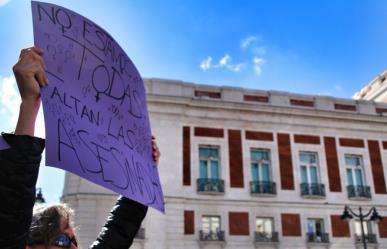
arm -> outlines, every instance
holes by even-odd
[[[22,50],[19,60],[13,68],[22,100],[20,107],[18,122],[15,130],[15,134],[2,134],[5,141],[10,145],[9,149],[0,151],[0,200],[2,200],[2,205],[0,205],[0,248],[16,248],[25,249],[27,234],[31,222],[33,205],[35,201],[35,187],[38,175],[41,156],[44,146],[44,140],[33,137],[34,133],[35,120],[40,106],[40,86],[47,84],[43,69],[41,54],[41,50],[36,48],[32,48],[29,50]]]
[[[131,245],[136,234],[141,226],[141,224],[146,215],[148,207],[124,197],[120,197],[110,213],[106,223],[102,229],[97,239],[90,247],[90,249],[128,249]],[[152,135],[152,157],[158,166],[160,156],[160,152],[154,137]]]
[[[148,208],[146,206],[124,197],[120,197],[115,205],[111,211],[106,223],[102,229],[97,239],[90,247],[90,249],[128,249],[131,245],[135,236],[141,225],[142,221],[145,217]]]

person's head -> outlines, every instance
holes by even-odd
[[[27,242],[27,249],[78,249],[74,231],[72,225],[72,220],[73,212],[70,208],[63,204],[57,204],[45,207],[39,207],[34,210],[32,221],[29,231]]]

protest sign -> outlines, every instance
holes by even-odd
[[[32,9],[35,46],[44,49],[44,58],[49,85],[41,90],[46,132],[46,164],[52,166],[64,169],[139,202],[164,212],[163,196],[156,165],[152,158],[151,135],[144,84],[140,75],[135,66],[116,41],[105,30],[86,18],[70,10],[56,5],[32,1]]]

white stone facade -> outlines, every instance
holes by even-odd
[[[349,205],[355,210],[360,205],[367,210],[374,205],[381,215],[387,217],[387,194],[375,194],[375,184],[367,140],[377,141],[380,151],[385,182],[387,175],[387,150],[383,148],[383,141],[387,141],[387,117],[377,114],[376,107],[382,107],[387,109],[387,105],[377,104],[363,100],[359,101],[326,97],[299,95],[280,92],[270,92],[228,87],[218,87],[193,84],[169,80],[149,79],[145,80],[148,96],[148,105],[153,133],[156,137],[162,154],[160,162],[160,176],[165,196],[166,214],[150,209],[143,224],[145,231],[145,239],[136,239],[131,248],[156,249],[186,249],[209,248],[241,249],[262,248],[296,249],[309,248],[355,248],[361,245],[355,243],[353,220],[350,224],[350,237],[333,237],[331,215],[342,215],[344,205]],[[75,218],[83,248],[87,248],[96,237],[107,216],[117,196],[106,190],[66,172],[63,200],[75,209]],[[214,145],[219,147],[220,157],[220,178],[224,180],[224,194],[218,195],[198,193],[196,179],[200,178],[199,173],[199,154],[198,149],[200,145]],[[268,196],[251,196],[249,183],[252,179],[250,152],[250,148],[264,148],[270,150],[271,166],[271,180],[277,184],[277,194]],[[326,198],[309,198],[301,197],[301,180],[299,151],[311,151],[317,153],[320,183],[325,185]],[[349,200],[346,186],[348,185],[344,159],[346,154],[362,155],[365,181],[370,188],[372,197],[366,200]],[[242,154],[244,188],[230,186],[230,160],[228,130],[241,130]],[[289,133],[294,186],[294,190],[282,189],[278,141],[278,133]],[[337,149],[337,157],[339,165],[341,192],[330,192],[324,137],[334,137]],[[279,235],[278,243],[254,243],[255,217],[272,217],[274,222],[274,229]],[[220,229],[226,234],[224,242],[199,240],[203,215],[216,215],[221,217]],[[307,243],[307,218],[323,218],[325,232],[329,234],[329,243]],[[183,185],[183,127],[190,127],[190,185]],[[229,212],[248,213],[248,235],[233,235],[230,229]],[[282,214],[299,214],[301,235],[297,236],[284,236]],[[224,129],[224,136],[220,138],[195,136],[195,127],[219,128]],[[246,139],[244,131],[256,131],[273,133],[273,141],[254,140]],[[387,238],[380,236],[380,226],[373,224],[372,231],[376,236],[378,243],[369,245],[369,248],[387,248]],[[183,212],[188,210],[194,211],[193,222],[194,230],[193,234],[185,234],[185,217]],[[295,143],[296,134],[305,134],[317,137],[321,140],[320,144]],[[364,147],[339,146],[339,138],[364,140]],[[267,97],[267,101],[244,101],[244,95],[261,96]],[[195,91],[220,93],[220,97],[195,96]],[[301,105],[291,104],[294,99],[304,101]],[[306,104],[313,102],[313,107]]]
[[[353,98],[356,99],[372,100],[378,102],[387,102],[387,79],[386,81],[387,75],[387,70],[386,70],[377,76],[358,92],[354,94]]]

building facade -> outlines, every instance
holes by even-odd
[[[387,70],[386,70],[377,76],[358,92],[354,94],[353,98],[356,99],[371,100],[377,102],[382,102],[387,103]],[[380,109],[378,112],[380,113],[387,112],[382,110],[384,109]]]
[[[145,81],[148,96],[148,105],[153,133],[156,137],[162,154],[160,162],[160,176],[165,196],[166,214],[150,209],[141,229],[131,248],[156,249],[178,249],[221,248],[230,249],[273,248],[286,249],[321,248],[343,249],[362,248],[360,232],[360,222],[354,219],[348,223],[340,218],[346,204],[356,210],[359,205],[366,211],[375,205],[380,215],[387,217],[387,118],[377,112],[379,107],[387,109],[387,105],[361,100],[338,99],[332,97],[310,96],[268,91],[248,90],[239,88],[207,86],[169,80],[149,79]],[[62,200],[75,209],[75,218],[82,244],[85,249],[96,237],[117,196],[106,190],[67,172]],[[387,248],[387,218],[378,223],[366,222],[364,226],[369,248]]]

